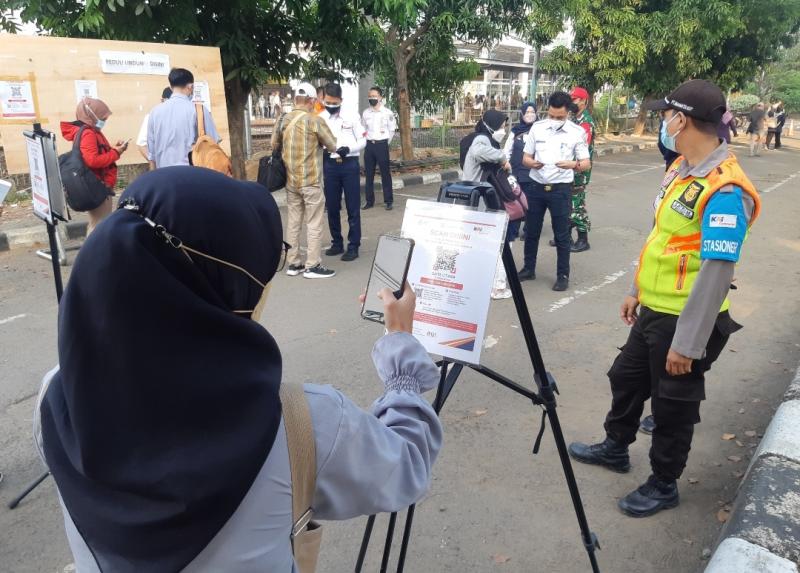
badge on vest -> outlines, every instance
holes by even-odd
[[[705,187],[697,181],[694,181],[688,185],[679,198],[672,202],[671,208],[676,212],[685,218],[692,219],[695,213],[694,208],[701,193]]]
[[[661,186],[662,191],[665,191],[678,175],[678,169],[673,169],[668,171],[663,180]]]

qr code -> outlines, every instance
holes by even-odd
[[[415,289],[414,287],[414,291],[416,298],[421,298],[423,294],[424,290],[424,289],[420,287],[416,287]]]
[[[452,274],[456,274],[456,259],[459,254],[457,250],[450,250],[439,247],[437,250],[437,257],[433,267],[433,271],[443,271]]]

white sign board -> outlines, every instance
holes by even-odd
[[[87,97],[95,99],[98,99],[98,95],[97,82],[94,80],[75,80],[75,85],[76,103],[80,103],[83,99]]]
[[[202,103],[210,113],[211,109],[210,91],[208,82],[204,81],[197,81],[194,83],[193,102],[196,103]]]
[[[0,117],[3,119],[36,119],[36,113],[31,82],[27,81],[0,81]]]
[[[110,74],[127,74],[150,75],[159,75],[168,76],[170,69],[169,55],[143,52],[99,51],[102,72]]]
[[[508,219],[506,212],[478,211],[468,207],[423,201],[411,200],[407,203],[402,230],[403,236],[413,238],[416,246],[407,278],[417,294],[417,307],[414,319],[413,333],[430,353],[466,363],[479,364],[495,271],[505,235]]]
[[[29,137],[25,136],[26,141],[28,157],[30,168],[30,176],[32,191],[32,199],[34,214],[50,224],[53,223],[45,162],[44,152],[41,139],[37,137]]]

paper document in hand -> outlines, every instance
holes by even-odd
[[[479,364],[495,270],[505,236],[508,218],[505,212],[478,211],[468,207],[423,201],[411,200],[407,203],[401,235],[414,239],[416,244],[407,279],[418,296],[413,333],[429,352],[466,363]]]

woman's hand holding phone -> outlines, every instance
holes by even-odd
[[[384,321],[387,332],[406,332],[411,334],[413,330],[413,322],[416,305],[416,296],[410,284],[407,281],[404,286],[402,296],[398,299],[395,295],[389,288],[384,288],[376,294],[381,300],[384,306]],[[363,305],[366,298],[366,292],[359,297],[359,302]]]

